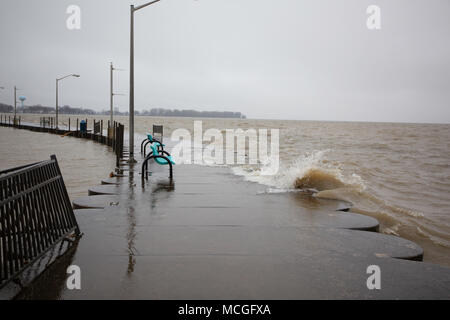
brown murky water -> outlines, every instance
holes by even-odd
[[[203,120],[203,131],[210,128],[225,129],[273,128],[280,129],[280,152],[281,168],[275,176],[262,176],[259,167],[247,165],[233,166],[229,172],[241,175],[244,179],[267,185],[267,192],[294,192],[300,189],[314,189],[318,197],[348,200],[354,204],[352,211],[372,216],[380,220],[382,232],[401,236],[419,243],[425,250],[424,260],[450,266],[450,124],[413,124],[297,121],[262,120],[169,118],[136,117],[136,143],[154,123],[164,125],[165,136],[170,137],[172,131],[179,128],[186,128],[192,132],[194,120]],[[39,138],[40,144],[34,144],[26,138],[29,161],[47,157],[51,153],[56,153],[63,163],[67,161],[63,170],[66,181],[73,190],[71,194],[85,193],[88,185],[98,183],[114,166],[114,160],[103,146],[72,138],[70,145],[65,143],[70,138],[41,134]],[[2,128],[0,142],[1,168],[22,164],[15,161],[23,152],[21,147],[10,147],[23,141],[22,134],[17,131],[5,138]],[[23,121],[39,122],[39,115],[22,115]],[[118,121],[128,125],[128,117],[116,117]],[[68,116],[61,116],[61,124],[68,124]],[[77,116],[70,116],[73,128]],[[23,134],[33,138],[37,134],[28,132]],[[94,118],[108,121],[108,116]],[[69,165],[71,157],[78,160]],[[93,117],[88,117],[90,127]],[[101,153],[99,157],[93,156],[97,152]]]
[[[57,157],[69,195],[72,200],[77,197],[85,196],[89,187],[100,184],[101,180],[107,177],[110,172],[115,170],[115,157],[112,151],[107,147],[92,141],[70,137],[63,137],[56,135],[45,133],[40,133],[24,130],[10,128],[0,127],[0,170],[24,165],[43,160],[49,159],[50,155],[55,154]]]

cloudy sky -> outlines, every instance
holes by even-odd
[[[450,0],[340,0],[163,0],[138,12],[135,18],[135,98],[137,111],[155,107],[206,110],[240,111],[251,118],[354,121],[437,122],[450,123]],[[139,5],[146,1],[110,0],[1,0],[0,5],[0,85],[6,88],[0,91],[0,102],[13,104],[13,85],[21,88],[20,94],[27,97],[26,104],[55,105],[55,78],[71,73],[80,73],[81,79],[69,78],[60,83],[60,104],[101,110],[109,108],[109,61],[126,70],[115,74],[116,92],[126,94],[116,98],[116,105],[122,112],[128,109],[129,35],[129,4]],[[66,26],[68,5],[78,5],[81,9],[81,30],[69,30]],[[381,9],[381,30],[369,30],[366,25],[368,5],[378,5]]]

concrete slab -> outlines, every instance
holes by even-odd
[[[110,224],[116,225],[128,223],[127,209],[132,209],[134,216],[140,226],[154,225],[157,226],[266,226],[289,227],[327,227],[357,230],[377,231],[379,226],[377,219],[358,214],[338,212],[322,211],[317,210],[300,212],[293,210],[282,215],[266,211],[250,211],[245,208],[238,208],[231,211],[226,208],[211,209],[209,208],[203,208],[192,210],[182,210],[175,208],[167,208],[155,206],[144,209],[134,206],[128,207],[125,200],[119,198],[115,198],[119,203],[119,208],[111,207],[107,207],[108,211],[104,215]]]
[[[362,258],[335,255],[293,256],[230,256],[216,255],[194,256],[92,256],[83,258],[77,255],[74,261],[83,270],[90,270],[83,274],[83,289],[69,291],[63,287],[59,294],[62,299],[228,299],[392,299],[450,299],[450,279],[448,269],[424,263],[386,258]],[[368,265],[378,265],[382,272],[381,290],[369,290],[366,285],[368,275],[366,271]]]
[[[421,260],[423,252],[419,246],[407,240],[397,237],[371,232],[359,231],[331,228],[278,226],[220,225],[203,225],[189,226],[141,224],[132,211],[128,210],[122,210],[125,219],[119,220],[110,216],[111,210],[98,211],[94,213],[89,209],[82,212],[77,211],[76,215],[89,243],[89,254],[126,254],[129,250],[127,243],[132,237],[133,243],[132,249],[135,255],[277,255],[291,255],[338,254],[365,257],[375,256],[380,257],[391,257],[415,260]]]
[[[101,209],[107,207],[116,206],[120,205],[120,198],[115,196],[109,195],[100,195],[96,196],[88,196],[77,198],[73,200],[73,205],[74,209],[90,209],[88,208],[97,209]]]
[[[118,184],[114,184],[116,185],[102,185],[91,187],[88,190],[88,195],[92,196],[93,195],[118,195],[122,192],[127,192],[127,190],[123,188],[120,188]]]
[[[122,179],[125,177],[111,177],[113,178],[108,178],[102,179],[101,183],[104,185],[115,185],[124,184],[128,184],[128,180],[126,179]]]

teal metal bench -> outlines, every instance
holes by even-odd
[[[159,151],[160,150],[164,150],[164,146],[166,145],[162,144],[159,140],[154,139],[154,137],[150,134],[148,132],[147,137],[147,138],[142,141],[141,144],[141,153],[143,153],[145,158],[146,154],[146,148],[148,144],[153,144],[154,142],[157,146]]]
[[[170,173],[170,179],[174,178],[173,177],[173,165],[175,165],[175,163],[170,154],[166,151],[162,149],[158,149],[156,145],[161,146],[160,142],[154,141],[156,142],[150,145],[151,151],[151,153],[147,156],[143,162],[142,167],[142,179],[148,179],[148,162],[152,159],[154,159],[157,164],[162,165],[169,165]]]

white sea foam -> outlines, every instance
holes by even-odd
[[[319,191],[344,187],[354,187],[361,191],[365,186],[361,178],[357,174],[344,175],[342,169],[333,166],[325,161],[326,155],[330,150],[320,150],[312,153],[303,155],[287,166],[281,166],[277,174],[273,175],[267,175],[263,174],[266,166],[271,164],[267,164],[257,168],[249,166],[244,166],[232,167],[232,172],[237,175],[243,176],[245,180],[259,183],[284,192],[301,189],[304,190],[312,190]]]

